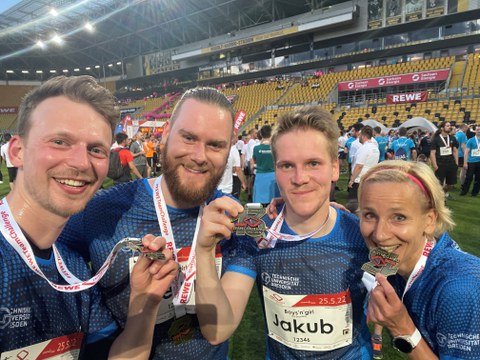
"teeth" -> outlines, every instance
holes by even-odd
[[[84,186],[86,182],[82,181],[66,179],[57,179],[58,182],[63,184],[66,185],[75,187],[79,187]]]
[[[388,252],[392,252],[398,247],[395,245],[393,246],[387,246],[389,247],[384,246],[380,246],[378,247]]]

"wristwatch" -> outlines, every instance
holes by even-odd
[[[418,344],[422,338],[422,337],[418,329],[415,329],[414,333],[411,335],[405,335],[397,336],[393,338],[393,347],[397,350],[403,353],[407,354],[412,352]]]

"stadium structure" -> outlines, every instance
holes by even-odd
[[[397,127],[411,119],[422,118],[434,124],[447,120],[456,123],[480,123],[480,0],[303,0],[299,1],[277,0],[21,0],[0,15],[0,130],[11,131],[15,128],[16,116],[21,98],[26,92],[53,76],[86,74],[94,76],[117,96],[121,110],[119,121],[124,129],[135,130],[160,131],[182,91],[194,86],[213,86],[224,91],[238,111],[246,112],[246,118],[241,131],[273,123],[281,113],[301,104],[318,104],[331,112],[341,129],[347,129],[356,122],[375,120],[387,128]]]

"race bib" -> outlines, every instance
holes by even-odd
[[[440,156],[445,156],[452,155],[452,148],[450,147],[440,147]]]
[[[263,292],[268,330],[268,335],[277,341],[290,348],[301,350],[316,351],[325,351],[337,349],[351,344],[353,331],[352,308],[349,290],[336,294],[292,295],[286,295],[275,292],[263,285]]]
[[[1,360],[13,359],[18,360],[47,360],[45,359],[54,360],[78,360],[84,334],[82,333],[75,333],[69,335],[63,336],[36,344],[10,351],[5,352],[0,355]]]
[[[471,152],[471,156],[474,157],[480,157],[480,149],[473,149]]]
[[[160,303],[160,305],[156,320],[157,325],[175,317],[175,310],[173,302],[173,292],[171,288],[165,293],[163,300]],[[185,247],[178,249],[177,254],[178,263],[179,263],[182,274],[185,274],[186,269],[191,248],[189,247]],[[220,246],[218,244],[216,248],[215,260],[217,273],[219,277],[221,276],[222,264],[222,255]],[[195,314],[195,289],[194,287],[190,298],[186,305],[187,314]],[[129,269],[131,274],[133,268],[139,256],[129,257]]]

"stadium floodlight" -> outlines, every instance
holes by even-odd
[[[42,49],[45,49],[46,48],[46,44],[41,40],[39,40],[36,42],[36,46]]]
[[[43,71],[41,70],[36,70],[36,73],[39,74],[43,74]]]
[[[21,73],[24,74],[29,74],[29,71],[27,70],[22,70]]]
[[[51,70],[48,72],[52,73],[56,73],[58,71],[54,70]]]
[[[57,45],[61,45],[63,44],[63,40],[58,34],[54,34],[51,39],[51,41],[57,44]]]
[[[91,71],[91,67],[86,67],[85,70],[89,71],[90,69]]]
[[[100,67],[100,65],[95,65],[95,69],[99,69]]]
[[[115,64],[120,65],[123,63],[120,61],[119,61]]]
[[[15,73],[14,72],[13,70],[6,70],[6,73],[11,74]]]
[[[49,12],[49,14],[53,16],[54,17],[58,16],[58,13],[56,9],[52,7]]]
[[[62,71],[63,73],[67,73],[70,71],[67,69],[63,69]]]
[[[84,27],[87,31],[92,33],[95,30],[93,26],[90,22],[86,22],[84,26]]]
[[[78,68],[74,68],[74,72],[78,72],[81,70]]]
[[[111,63],[107,65],[109,66],[107,67],[113,67],[113,63]]]

